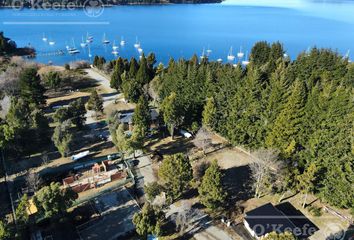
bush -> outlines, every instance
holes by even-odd
[[[310,208],[308,209],[311,214],[316,217],[318,217],[322,216],[322,212],[320,207],[310,206],[312,207],[308,207]]]
[[[147,198],[149,201],[153,201],[157,195],[158,196],[161,192],[161,188],[163,188],[156,182],[151,182],[153,183],[148,183],[148,184],[144,186],[144,191],[146,194]]]
[[[76,62],[71,62],[70,65],[70,69],[76,70],[81,69],[89,68],[90,66],[89,62],[85,61],[74,61]]]
[[[201,181],[202,177],[204,176],[205,172],[208,168],[210,166],[210,162],[206,161],[207,160],[202,160],[194,165],[193,170],[193,176],[194,180],[199,181]]]

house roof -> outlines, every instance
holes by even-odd
[[[266,234],[275,231],[280,233],[294,229],[296,226],[289,220],[287,216],[277,209],[270,203],[264,205],[250,211],[246,213],[245,219],[250,227],[258,237],[264,236]]]
[[[121,113],[119,116],[120,119],[118,120],[122,123],[129,124],[132,124],[134,112],[132,111],[130,112]],[[158,111],[155,109],[150,109],[150,116],[153,121],[157,119],[159,115]]]

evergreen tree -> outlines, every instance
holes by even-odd
[[[62,123],[67,120],[71,120],[73,124],[75,124],[78,128],[82,128],[84,125],[86,118],[86,111],[85,106],[83,100],[80,98],[70,103],[68,107],[62,107],[57,109],[53,117],[54,121],[61,124]]]
[[[27,194],[24,194],[21,198],[19,203],[16,209],[15,213],[18,224],[19,223],[22,225],[28,224],[27,223],[29,219],[28,208],[29,210],[29,200]]]
[[[26,102],[21,99],[13,98],[11,104],[9,111],[6,117],[6,120],[2,126],[4,141],[12,144],[8,144],[9,148],[13,150],[15,154],[27,153],[31,153],[35,149],[38,144],[45,144],[47,139],[47,133],[49,129],[48,122],[47,118],[44,115],[43,111],[38,109],[33,106],[33,111],[30,107]]]
[[[73,124],[75,124],[78,128],[82,128],[84,126],[86,119],[86,115],[85,117],[86,112],[85,105],[81,97],[78,99],[70,103],[68,109],[70,117],[71,120]]]
[[[122,81],[121,75],[123,74],[124,70],[124,65],[123,60],[120,56],[116,61],[113,72],[111,77],[110,86],[112,88],[117,90],[121,89]]]
[[[104,114],[103,113],[103,100],[101,96],[99,95],[98,94],[96,90],[93,90],[87,103],[87,106],[88,110],[92,110],[96,112],[96,117],[98,113]]]
[[[250,57],[250,61],[256,66],[260,66],[265,64],[268,62],[271,51],[271,47],[268,45],[270,44],[265,41],[260,41],[262,42],[257,42],[253,47],[251,51]]]
[[[73,136],[71,132],[71,122],[70,120],[66,120],[61,124],[56,127],[53,134],[52,139],[52,140],[63,158],[64,157],[70,152],[70,150],[73,138]]]
[[[142,149],[144,145],[145,135],[145,130],[139,125],[135,125],[133,130],[132,135],[129,140],[129,144],[133,150],[134,152],[134,159],[135,157],[135,150],[137,150]]]
[[[59,86],[60,88],[60,85],[62,81],[61,77],[59,72],[50,71],[46,76],[45,74],[45,80],[47,84],[48,84],[50,88],[54,89],[56,92]]]
[[[155,208],[147,202],[146,202],[143,207],[141,211],[142,212],[135,213],[133,217],[133,222],[136,228],[136,232],[141,236],[145,237],[146,238],[148,234],[152,234],[156,236],[160,236],[161,234],[161,227],[162,223],[164,220],[164,213],[161,211]]]
[[[0,220],[0,238],[1,240],[5,240],[10,239],[10,235],[11,235],[9,230],[5,222],[4,222]]]
[[[147,133],[150,127],[151,120],[151,116],[149,107],[147,99],[142,95],[140,97],[135,109],[134,108],[133,122],[134,126],[138,126],[142,129],[145,134]]]
[[[222,184],[222,174],[216,160],[214,160],[206,171],[204,176],[203,176],[201,184],[198,189],[199,194],[200,202],[208,208],[212,210],[214,210],[223,205],[224,202],[226,197],[226,194]]]
[[[288,94],[289,83],[286,78],[287,68],[285,61],[280,61],[275,71],[271,75],[269,80],[269,84],[264,92],[266,96],[262,96],[265,98],[265,110],[264,114],[266,123],[265,123],[268,131],[272,129],[275,120],[280,113],[286,101]]]
[[[172,140],[174,136],[174,128],[179,126],[181,124],[182,120],[180,115],[178,105],[177,107],[176,94],[174,93],[170,93],[172,94],[165,99],[164,99],[161,105],[161,109],[163,113],[164,122],[169,126],[169,130],[171,135]]]
[[[73,192],[70,188],[62,189],[59,183],[52,182],[49,186],[45,186],[38,191],[33,198],[33,200],[37,208],[45,217],[50,218],[60,215],[64,214],[66,211],[72,204],[77,197],[77,194]]]
[[[149,53],[149,56],[148,54],[146,61],[147,59],[147,65],[149,74],[149,78],[152,79],[155,75],[154,65],[156,64],[156,57],[154,53]]]
[[[303,82],[299,81],[296,81],[292,90],[292,93],[289,98],[283,109],[275,121],[273,128],[270,133],[267,137],[267,144],[271,147],[280,149],[283,153],[290,154],[294,152],[299,144],[302,144],[300,135],[301,131],[303,118],[304,114],[304,107],[306,99],[306,89]]]
[[[123,154],[123,157],[122,157],[124,160],[124,155],[127,154],[131,153],[132,149],[131,142],[129,138],[125,133],[123,124],[119,124],[115,123],[110,127],[110,132],[112,136],[112,140],[115,145],[116,149]]]
[[[298,188],[304,195],[304,201],[302,205],[304,209],[305,205],[306,207],[306,202],[308,194],[313,190],[315,180],[316,180],[317,167],[316,167],[315,163],[311,163],[309,167],[305,170],[303,174],[302,174],[297,177],[298,183]]]
[[[139,68],[136,74],[135,79],[136,82],[139,83],[140,86],[144,86],[145,84],[149,83],[150,79],[150,75],[147,63],[147,61],[144,54],[142,54],[140,61]]]
[[[176,154],[171,156],[166,157],[160,166],[158,174],[163,184],[167,190],[169,197],[174,200],[180,197],[188,188],[189,184],[193,177],[192,168],[189,159],[181,154]]]
[[[135,103],[137,102],[139,98],[143,93],[142,85],[138,82],[137,82],[135,78],[128,78],[123,81],[123,91],[125,98],[126,98],[130,101],[134,102]]]
[[[20,74],[19,78],[20,84],[20,95],[26,102],[35,104],[36,105],[41,105],[45,103],[45,98],[44,94],[45,90],[43,86],[41,85],[39,76],[37,73],[37,69],[35,68],[25,68]]]
[[[139,68],[139,64],[138,63],[134,57],[132,57],[130,61],[129,73],[129,77],[134,78],[135,78],[136,75]]]

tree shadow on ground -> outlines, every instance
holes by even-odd
[[[69,105],[70,103],[79,99],[83,99],[82,100],[85,104],[88,101],[89,97],[90,96],[81,96],[83,97],[79,97],[68,99],[55,101],[49,104],[45,110],[45,113],[53,113],[55,112],[57,108],[59,108],[63,106]]]
[[[252,192],[253,192],[251,184],[252,184],[251,173],[251,171],[248,165],[247,166],[243,166],[230,168],[225,170],[223,170],[223,181],[226,192],[227,190],[228,196],[228,200],[231,202],[236,202],[242,200],[247,200],[252,197]]]
[[[166,155],[170,155],[183,152],[184,153],[185,153],[190,149],[194,147],[193,143],[189,140],[184,138],[177,138],[173,141],[169,141],[168,143],[162,144],[156,147],[155,149],[163,155],[168,154]],[[151,146],[147,146],[146,145],[147,149],[151,150]]]

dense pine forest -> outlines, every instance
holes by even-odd
[[[352,208],[354,199],[353,170],[354,149],[353,136],[354,112],[353,92],[354,80],[354,65],[345,58],[332,50],[314,48],[310,51],[301,53],[294,61],[284,56],[283,46],[279,43],[258,42],[253,48],[250,57],[250,64],[246,67],[210,62],[206,58],[199,62],[198,57],[194,56],[189,60],[181,59],[177,61],[171,59],[166,67],[160,65],[154,69],[155,57],[153,53],[137,62],[134,58],[130,62],[121,58],[109,64],[114,69],[111,86],[122,90],[130,101],[137,102],[141,94],[149,94],[160,106],[161,112],[167,112],[170,117],[170,124],[175,128],[182,127],[190,129],[203,125],[227,138],[233,145],[242,146],[250,150],[265,148],[279,150],[282,161],[286,167],[286,175],[283,181],[283,189],[307,190],[317,195],[326,202],[342,208]],[[97,57],[94,64],[99,67],[104,64],[104,60]]]
[[[247,67],[211,62],[206,59],[200,61],[196,55],[189,60],[170,60],[167,66],[157,65],[155,56],[152,52],[146,58],[143,54],[138,62],[134,57],[130,60],[120,58],[107,63],[104,58],[95,57],[94,66],[112,74],[111,87],[123,92],[128,101],[137,103],[142,96],[148,96],[153,104],[159,107],[162,119],[173,133],[173,129],[186,128],[192,132],[203,126],[225,137],[235,146],[241,146],[252,151],[265,148],[278,151],[286,172],[273,190],[279,193],[289,189],[314,193],[324,201],[341,208],[354,208],[353,166],[354,152],[353,134],[354,114],[353,89],[354,83],[354,65],[333,50],[314,48],[310,51],[301,53],[294,61],[285,56],[281,43],[258,42],[253,48],[250,55],[250,63]],[[25,156],[34,152],[38,146],[48,142],[48,118],[44,113],[46,109],[44,93],[45,80],[38,75],[36,66],[27,65],[18,66],[14,63],[4,68],[3,76],[8,76],[9,80],[5,77],[0,87],[2,97],[9,96],[12,100],[7,115],[0,122],[0,145],[9,154]],[[80,127],[84,108],[82,102],[76,102],[69,106],[69,118],[79,120],[74,124]],[[61,115],[68,113],[59,111],[55,116],[60,123]],[[56,81],[46,83],[48,88],[56,86]]]

